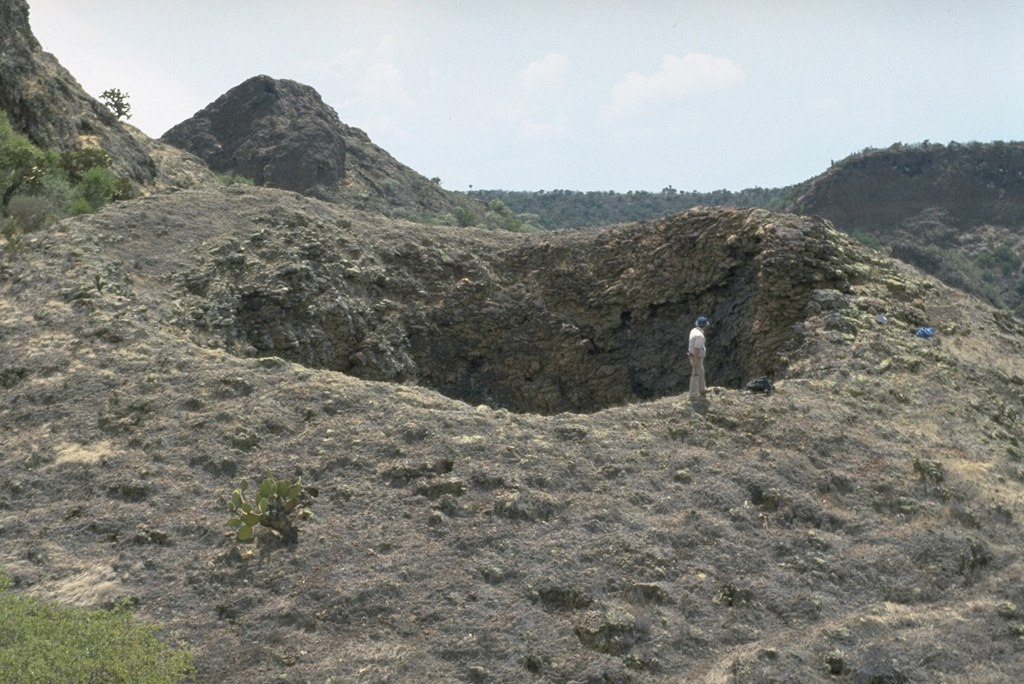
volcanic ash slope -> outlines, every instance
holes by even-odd
[[[78,605],[103,606],[125,595],[138,600],[137,615],[193,651],[202,682],[523,682],[925,682],[1005,682],[1024,669],[1021,532],[1023,329],[1015,320],[843,238],[822,220],[757,211],[698,210],[647,224],[528,236],[396,223],[276,190],[229,188],[154,196],[61,223],[0,262],[0,561],[22,591]],[[269,471],[319,488],[296,546],[280,544],[268,533],[239,545],[227,527],[225,499],[242,478],[257,479]],[[720,388],[703,404],[687,400],[684,347],[692,317],[711,316],[709,377]],[[760,372],[778,380],[772,395],[750,394],[739,387]]]

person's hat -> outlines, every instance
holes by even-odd
[[[708,318],[702,316],[697,319],[695,323],[696,327],[705,328],[709,326],[709,322]]]

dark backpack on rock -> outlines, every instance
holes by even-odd
[[[771,394],[774,390],[774,384],[769,380],[767,376],[762,376],[749,382],[746,386],[747,389],[756,392],[761,392],[765,394]]]

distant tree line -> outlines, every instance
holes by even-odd
[[[678,213],[697,206],[735,207],[739,208],[756,207],[782,211],[791,194],[792,187],[768,189],[757,187],[740,191],[718,190],[711,192],[681,192],[669,186],[658,192],[641,191],[617,192],[556,190],[544,191],[473,190],[466,194],[490,205],[496,200],[516,216],[530,216],[531,222],[546,229],[573,228],[629,222],[657,218]]]

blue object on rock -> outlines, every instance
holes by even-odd
[[[922,327],[917,329],[916,336],[924,338],[930,338],[934,336],[934,329],[930,327]]]

